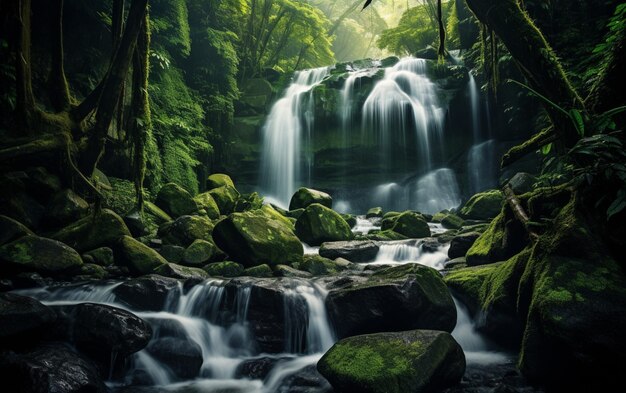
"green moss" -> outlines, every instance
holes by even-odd
[[[204,209],[205,215],[211,219],[217,219],[220,215],[220,211],[218,206],[211,194],[206,192],[196,196],[193,198],[197,205],[199,209]]]
[[[273,272],[269,265],[265,264],[261,264],[261,265],[250,267],[248,268],[243,271],[242,275],[247,276],[262,278],[268,278],[273,276]]]
[[[218,262],[210,263],[202,268],[211,276],[232,277],[236,277],[242,275],[244,268],[241,264],[235,262],[229,261],[222,262]]]
[[[174,217],[191,214],[197,212],[198,206],[190,194],[182,187],[174,183],[169,183],[164,185],[158,193],[155,202],[155,204],[164,210],[165,212]]]
[[[318,203],[313,203],[307,207],[298,219],[295,227],[297,236],[304,242],[310,245],[319,245],[324,242],[329,241],[351,240],[353,236],[350,227],[340,214]]]
[[[504,224],[504,214],[502,211],[497,217],[492,220],[486,231],[482,233],[478,239],[473,244],[466,254],[466,258],[469,265],[479,265],[497,261],[503,256]]]
[[[460,211],[460,215],[465,218],[483,220],[491,219],[497,215],[501,210],[504,200],[504,196],[500,190],[491,190],[476,194],[470,198],[470,199],[463,207]]]
[[[451,229],[457,229],[461,228],[464,224],[464,220],[458,216],[454,214],[447,214],[446,216],[441,219],[441,223],[444,228]],[[433,220],[434,222],[434,217]]]
[[[335,274],[344,269],[341,268],[331,260],[327,258],[322,257],[318,255],[305,255],[302,262],[298,265],[298,269],[306,271],[310,273],[315,276]]]
[[[410,238],[418,238],[429,237],[431,234],[428,224],[422,215],[409,211],[407,211],[398,216],[393,218],[394,222],[390,229],[395,232]]]
[[[292,197],[289,206],[289,210],[301,209],[306,209],[310,205],[314,203],[320,204],[328,208],[332,208],[332,198],[329,194],[316,190],[302,187],[296,191]]]
[[[207,191],[207,193],[211,195],[215,201],[218,207],[221,214],[227,214],[232,213],[234,209],[237,202],[240,196],[239,192],[233,187],[228,185],[224,185]]]
[[[219,187],[226,186],[230,187],[235,188],[234,182],[232,180],[228,175],[220,173],[215,173],[208,176],[206,183],[207,190],[211,190]]]
[[[79,252],[83,252],[103,246],[109,246],[114,245],[121,237],[131,234],[121,217],[112,211],[104,208],[99,214],[88,216],[62,229],[51,236],[53,238],[71,246]]]

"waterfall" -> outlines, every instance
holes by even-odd
[[[302,182],[303,172],[309,179],[313,163],[311,154],[306,155],[303,163],[301,159],[303,151],[303,138],[306,145],[311,143],[314,122],[312,89],[320,83],[329,73],[329,67],[324,67],[301,71],[295,74],[293,81],[284,94],[273,106],[263,128],[263,147],[262,154],[261,187],[264,193],[281,205],[286,207],[293,193]]]
[[[432,167],[433,138],[437,141],[441,141],[441,135],[443,130],[444,110],[439,106],[435,84],[426,76],[426,59],[404,58],[397,63],[394,67],[386,69],[384,79],[378,82],[364,103],[362,119],[363,139],[380,147],[382,154],[381,163],[384,168],[389,168],[392,158],[396,162],[399,158],[395,146],[406,146],[409,141],[414,140],[422,168],[428,168]],[[402,153],[406,162],[406,149],[402,148]]]
[[[441,168],[430,172],[418,179],[415,185],[413,196],[414,198],[414,205],[417,210],[423,213],[433,214],[442,210],[457,207],[460,203],[460,193],[456,177],[453,170],[446,168]]]
[[[472,127],[474,143],[478,142],[481,138],[480,119],[480,92],[478,88],[474,76],[470,71],[469,75],[468,90],[470,98],[471,115]]]
[[[380,264],[389,265],[396,264],[415,263],[431,267],[438,270],[443,269],[445,261],[448,259],[447,254],[449,247],[448,245],[442,245],[437,250],[426,252],[423,248],[423,242],[420,241],[412,243],[404,241],[398,241],[381,244],[376,257],[371,264]]]

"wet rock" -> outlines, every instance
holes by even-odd
[[[143,275],[155,273],[158,268],[167,264],[168,263],[158,252],[135,239],[129,236],[124,236],[119,243],[117,250],[117,259],[118,263],[129,268],[130,272],[135,275]]]
[[[462,349],[449,333],[429,330],[415,330],[403,332],[371,334],[346,338],[335,344],[318,362],[317,369],[331,384],[337,391],[373,393],[436,392],[442,388],[454,385],[460,381],[465,371],[465,358]]]
[[[225,255],[217,247],[214,243],[201,239],[197,239],[185,250],[183,256],[181,265],[182,264],[186,266],[200,267],[208,263],[208,262],[218,259],[221,255],[222,259]]]
[[[203,209],[208,217],[211,219],[217,219],[220,215],[220,211],[218,206],[213,197],[209,192],[205,192],[196,196],[193,198],[197,205],[199,209]]]
[[[383,217],[383,211],[382,207],[376,207],[372,208],[367,211],[366,218],[381,217]]]
[[[327,258],[325,258],[319,255],[304,255],[303,262],[298,265],[300,269],[308,272],[314,276],[329,275],[336,274],[340,271],[344,270],[344,268],[340,266],[333,261]]]
[[[114,261],[114,254],[112,249],[108,247],[102,247],[89,251],[83,254],[83,258],[90,257],[93,262],[94,263],[101,266],[109,266],[113,265]]]
[[[341,241],[353,239],[353,236],[350,227],[340,214],[318,203],[314,203],[309,205],[297,220],[295,228],[297,236],[304,242],[312,246],[320,245],[324,242],[333,241]]]
[[[175,263],[179,263],[182,259],[185,252],[185,248],[184,247],[172,245],[168,244],[169,245],[164,245],[160,247],[158,251],[160,255],[164,257],[168,262]]]
[[[208,275],[203,269],[199,268],[184,266],[172,263],[167,263],[162,265],[155,270],[155,273],[168,277],[185,280],[190,279],[204,280],[204,279],[208,278]]]
[[[117,300],[123,303],[133,309],[144,311],[159,311],[163,310],[168,298],[178,290],[179,286],[179,282],[175,279],[153,274],[126,281],[122,283],[113,290]]]
[[[261,379],[261,380],[265,379],[272,369],[281,359],[276,357],[261,357],[252,359],[244,360],[237,368],[235,375],[238,378]]]
[[[416,329],[433,329],[451,332],[456,323],[456,310],[449,292],[439,273],[432,268],[415,264],[407,264],[395,267],[387,267],[376,270],[372,275],[365,277],[353,277],[353,280],[340,287],[335,286],[328,294],[325,302],[328,314],[338,337],[345,337],[359,334]]]
[[[461,257],[465,256],[467,252],[478,238],[480,234],[476,232],[467,233],[455,236],[450,243],[450,247],[448,251],[448,256],[452,259]]]
[[[431,235],[429,226],[425,219],[421,215],[411,211],[407,211],[394,218],[393,224],[390,229],[394,232],[398,233],[409,238],[421,238],[428,237]],[[382,229],[387,229],[383,227]]]
[[[244,269],[243,273],[241,274],[244,276],[256,277],[261,278],[268,278],[273,276],[273,272],[269,265],[265,264],[255,266]]]
[[[24,225],[10,217],[2,215],[0,215],[0,245],[6,244],[26,235],[34,235],[34,233]]]
[[[330,384],[317,370],[316,365],[310,365],[303,368],[291,375],[287,377],[282,381],[280,391],[284,391],[292,393],[329,393],[333,392],[332,386]]]
[[[38,301],[29,297],[8,293],[0,293],[0,346],[7,348],[15,348],[34,345],[41,336],[47,325],[56,319],[56,314]]]
[[[71,190],[67,189],[56,194],[49,203],[47,208],[45,217],[46,223],[52,226],[59,226],[66,225],[87,215],[89,211],[89,204],[82,198]]]
[[[504,196],[500,190],[491,190],[476,194],[470,198],[470,200],[461,208],[460,213],[461,217],[466,218],[480,220],[486,220],[498,216],[504,202]]]
[[[19,392],[30,392],[37,393],[41,392],[70,393],[104,393],[108,391],[99,375],[96,366],[91,361],[62,344],[52,344],[22,353],[4,352],[0,354],[0,376],[10,391]]]
[[[378,253],[379,249],[379,243],[374,241],[366,240],[360,240],[358,241],[325,242],[321,246],[319,252],[320,256],[331,259],[343,258],[352,262],[364,262],[373,261]]]
[[[130,232],[122,218],[111,210],[103,209],[100,213],[95,216],[91,215],[83,218],[71,224],[52,235],[51,237],[66,244],[80,252],[84,252],[105,246],[110,247],[116,244],[118,240],[124,236],[130,236]]]
[[[232,186],[228,185],[224,185],[207,191],[215,201],[218,207],[220,213],[224,215],[232,213],[239,198],[240,194],[237,189]]]
[[[320,204],[328,208],[332,208],[332,197],[328,194],[321,191],[316,190],[302,187],[295,192],[290,201],[289,208],[290,211],[298,209],[306,209],[310,205],[316,203]]]
[[[464,224],[464,220],[455,214],[447,214],[441,219],[441,223],[444,228],[449,229],[457,229],[461,228]]]
[[[210,263],[202,268],[211,276],[230,277],[236,277],[243,274],[244,269],[243,265],[235,262],[229,261],[224,261],[222,262],[218,262]]]
[[[195,216],[185,215],[187,216],[182,216],[171,222],[165,224],[159,227],[158,234],[163,240],[164,244],[170,244],[185,247],[187,247],[197,239],[212,241],[212,233],[215,225],[206,217]]]
[[[203,362],[202,351],[200,346],[192,340],[172,337],[164,337],[152,341],[146,350],[156,359],[167,366],[178,378],[185,379],[191,379],[198,375]]]
[[[306,271],[299,270],[289,266],[285,265],[277,265],[274,269],[274,274],[279,277],[291,277],[308,278],[312,277],[312,274]]]

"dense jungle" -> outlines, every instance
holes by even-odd
[[[626,391],[626,255],[626,1],[593,0],[0,0],[0,376],[6,393],[526,393]]]

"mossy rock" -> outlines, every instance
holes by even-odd
[[[0,245],[2,245],[15,240],[21,237],[28,235],[34,235],[34,233],[24,225],[14,219],[4,215],[0,215]]]
[[[168,264],[167,260],[161,256],[158,252],[135,239],[129,236],[124,236],[119,242],[116,252],[116,262],[128,268],[132,274],[137,276],[155,273],[157,269],[164,265]]]
[[[172,217],[160,208],[153,203],[149,201],[144,201],[144,211],[154,217],[156,223],[161,224],[172,221]]]
[[[443,210],[433,215],[431,219],[432,222],[436,222],[440,223],[450,212],[447,210]]]
[[[218,223],[213,231],[213,236],[218,247],[228,254],[234,260],[248,266],[255,266],[261,264],[268,264],[272,266],[279,264],[289,264],[301,261],[303,253],[303,246],[292,230],[291,224],[287,219],[269,207],[241,213],[234,213]]]
[[[260,196],[257,192],[253,192],[253,193],[241,195],[237,201],[234,208],[234,212],[240,212],[259,209],[263,207],[264,202],[264,198]]]
[[[506,260],[521,250],[516,244],[518,242],[511,242],[510,234],[507,234],[506,215],[507,213],[504,208],[499,215],[491,221],[488,228],[477,238],[467,252],[466,255],[467,262],[469,266],[474,266],[486,264]]]
[[[83,256],[88,256],[92,259],[95,264],[102,266],[110,266],[114,264],[114,255],[113,250],[109,247],[101,247],[96,249],[89,251],[83,254]]]
[[[408,238],[420,238],[429,237],[431,234],[428,224],[424,219],[423,216],[415,212],[407,211],[396,217],[393,225],[390,229],[395,232],[405,236]]]
[[[89,205],[85,200],[70,189],[66,189],[53,196],[47,207],[45,218],[46,222],[50,225],[58,227],[62,225],[66,225],[87,215],[89,211]]]
[[[186,249],[183,247],[170,244],[166,244],[161,246],[158,252],[170,263],[180,263],[182,260]]]
[[[116,244],[121,237],[131,235],[129,230],[121,217],[112,211],[107,209],[102,209],[102,211],[94,216],[92,215],[83,218],[71,224],[52,235],[51,237],[66,244],[80,252],[83,252],[104,246],[110,247]]]
[[[504,196],[500,190],[491,190],[476,194],[470,198],[470,200],[461,208],[460,213],[461,217],[468,219],[485,220],[493,218],[497,216],[501,210],[504,202]]]
[[[214,199],[219,209],[220,213],[224,215],[229,214],[233,211],[240,196],[240,194],[233,186],[227,185],[223,185],[223,186],[211,189],[212,190],[207,191]]]
[[[296,233],[301,240],[311,246],[315,246],[328,241],[339,241],[352,239],[353,237],[350,227],[340,214],[318,203],[313,203],[307,207],[296,223]]]
[[[448,256],[452,259],[465,256],[474,243],[480,236],[480,234],[475,232],[468,232],[470,233],[457,234],[452,236],[450,240],[450,246],[448,250]]]
[[[403,235],[393,231],[393,230],[388,229],[381,231],[370,231],[368,234],[364,235],[364,239],[383,241],[405,240],[407,237]]]
[[[383,217],[383,211],[382,207],[373,207],[368,210],[366,214],[366,218]]]
[[[242,275],[244,269],[243,265],[235,262],[229,261],[224,261],[222,262],[218,262],[210,263],[202,268],[211,276],[228,277],[236,277]]]
[[[206,184],[207,190],[210,190],[224,186],[228,186],[234,188],[235,188],[234,182],[232,180],[228,175],[220,173],[212,174],[207,178]]]
[[[322,257],[318,255],[305,255],[302,262],[299,264],[298,269],[309,272],[314,276],[333,275],[345,269],[342,268],[333,261],[327,258]]]
[[[204,209],[206,216],[211,219],[215,219],[219,218],[220,214],[219,208],[217,204],[210,193],[206,192],[196,196],[193,198],[197,205],[199,209]]]
[[[191,214],[197,212],[198,207],[191,194],[180,186],[174,183],[167,183],[161,188],[156,197],[155,204],[165,211],[168,214],[173,217],[178,217]]]
[[[162,239],[165,244],[169,244],[187,247],[197,239],[212,241],[212,234],[214,227],[214,225],[208,218],[200,216],[181,216],[174,221],[163,225],[158,229],[158,234]]]
[[[321,191],[316,190],[302,187],[295,192],[290,201],[289,210],[301,209],[306,209],[310,205],[316,203],[320,204],[328,208],[332,208],[332,197],[328,194]]]
[[[447,214],[446,216],[441,219],[441,223],[444,228],[449,229],[460,229],[464,224],[464,220],[458,216],[454,214]]]
[[[311,273],[297,269],[293,267],[285,265],[278,265],[274,267],[274,275],[278,277],[306,278],[309,278],[313,276]]]
[[[27,235],[5,245],[0,248],[0,270],[6,273],[29,272],[37,272],[46,275],[53,275],[62,273],[82,267],[83,262],[79,254],[72,248],[58,241],[32,235]]]
[[[109,275],[105,268],[99,265],[90,263],[84,263],[80,268],[77,274],[78,275],[73,278],[80,279],[101,280],[107,278]]]
[[[184,280],[190,279],[201,280],[208,278],[208,275],[203,269],[194,267],[184,266],[172,263],[167,263],[162,265],[155,269],[155,273],[166,277],[174,278]]]
[[[302,214],[303,213],[305,209],[301,208],[297,209],[288,211],[287,210],[285,216],[289,218],[293,218],[297,220]]]
[[[245,269],[242,274],[244,276],[248,276],[260,278],[266,278],[273,277],[273,272],[269,265],[265,264],[261,264],[261,265],[250,267]]]
[[[342,217],[350,227],[351,228],[353,228],[357,223],[357,219],[355,215],[349,214],[341,214]]]
[[[336,391],[347,392],[380,393],[404,393],[409,392],[422,393],[437,392],[444,388],[457,384],[465,373],[465,357],[461,348],[449,333],[429,330],[413,330],[403,332],[370,334],[346,338],[336,343],[318,362],[317,369],[331,384]]]
[[[215,260],[215,258],[223,254],[214,243],[201,239],[197,239],[185,250],[183,256],[181,265],[182,264],[186,266],[200,267],[211,261]]]
[[[402,213],[401,212],[391,211],[387,212],[381,217],[384,219],[386,219],[398,216]]]

